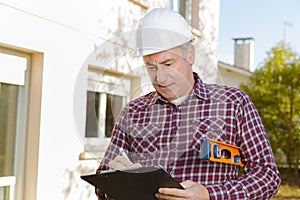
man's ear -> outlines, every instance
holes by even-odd
[[[187,50],[187,61],[192,65],[194,64],[195,56],[195,49],[193,44],[189,44]]]

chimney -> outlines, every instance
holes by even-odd
[[[234,42],[234,66],[237,66],[250,71],[252,68],[254,64],[254,39],[253,37],[250,37],[246,38],[233,38]]]

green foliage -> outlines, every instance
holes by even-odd
[[[291,165],[294,164],[298,165],[300,148],[300,116],[299,118],[300,110],[300,60],[298,55],[289,47],[283,43],[279,43],[276,47],[272,48],[267,54],[267,58],[262,66],[255,71],[250,79],[250,83],[242,85],[241,88],[251,97],[259,112],[270,140],[277,162],[283,163]]]

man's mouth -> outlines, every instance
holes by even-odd
[[[170,87],[170,85],[159,85],[161,84],[157,85],[160,87],[158,88],[165,89],[166,89]]]

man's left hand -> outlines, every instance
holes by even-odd
[[[188,180],[181,183],[181,184],[185,189],[185,190],[174,188],[161,188],[157,191],[159,192],[155,194],[155,197],[159,200],[205,200],[209,200],[210,198],[208,191],[204,186],[195,182]]]

